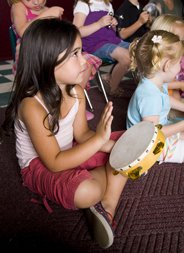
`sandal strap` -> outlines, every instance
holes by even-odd
[[[112,221],[113,219],[113,218],[111,214],[111,212],[110,214],[107,210],[106,212],[111,218]]]
[[[106,213],[111,217],[112,223],[112,228],[115,229],[117,223],[115,222],[117,221],[113,221],[113,216],[112,218],[111,212],[110,214],[107,210]]]

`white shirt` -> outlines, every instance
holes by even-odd
[[[17,119],[16,119],[14,123],[14,126],[16,138],[16,155],[18,159],[19,165],[22,169],[28,166],[29,166],[30,163],[34,158],[39,157],[33,145],[28,132],[24,124],[21,120]],[[59,131],[55,136],[58,143],[61,151],[66,150],[72,148],[73,142],[73,124],[76,114],[77,113],[79,104],[78,100],[77,98],[75,103],[65,118],[59,120]],[[48,113],[47,109],[37,96],[35,96],[35,97],[45,109]],[[21,130],[18,124],[18,120],[21,126],[23,130]],[[76,93],[75,88],[73,88],[75,95]]]
[[[75,13],[79,12],[84,13],[87,17],[89,13],[89,6],[90,6],[91,12],[98,11],[106,11],[110,13],[111,12],[112,12],[114,16],[114,11],[112,6],[110,2],[109,6],[105,4],[105,2],[104,1],[100,1],[90,0],[91,5],[87,6],[89,5],[81,1],[78,1],[76,7],[74,9],[73,13],[75,16]]]

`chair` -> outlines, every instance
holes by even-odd
[[[97,71],[97,74],[101,87],[103,93],[106,101],[108,104],[108,100],[106,92],[104,86],[101,75],[100,70],[100,68],[105,66],[112,65],[113,63],[112,69],[111,67],[110,73],[112,72],[114,65],[115,67],[116,61],[110,60],[106,58],[101,58],[102,62],[101,67],[100,65]],[[90,107],[90,111],[93,112],[94,110],[89,97],[86,89],[84,89],[84,92],[87,100]]]
[[[16,36],[13,30],[12,26],[10,27],[9,28],[10,39],[11,45],[13,55],[13,59],[15,62],[15,58],[16,46],[16,39],[17,41]]]
[[[110,73],[112,72],[114,65],[115,67],[116,61],[110,60],[106,58],[101,58],[102,62],[101,67],[100,65],[97,71],[97,74],[101,87],[103,93],[106,101],[108,104],[108,100],[106,92],[104,86],[101,75],[100,70],[100,68],[105,66],[112,65],[113,63],[112,69],[111,67]],[[94,110],[89,97],[86,89],[84,89],[84,92],[87,100],[90,107],[90,111],[93,112]]]
[[[86,89],[84,89],[84,93],[88,102],[88,103],[90,107],[90,111],[93,112],[94,110],[89,97]]]
[[[105,66],[112,65],[113,65],[110,71],[110,73],[111,73],[114,67],[117,62],[118,61],[108,59],[106,58],[101,58],[102,62],[101,66],[98,68],[97,72],[98,76],[101,86],[102,91],[104,95],[106,101],[108,104],[108,100],[106,92],[104,88],[103,82],[102,79],[100,72],[100,68]]]

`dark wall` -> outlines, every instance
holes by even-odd
[[[12,54],[10,41],[9,34],[9,30],[8,30],[11,25],[10,14],[10,8],[6,0],[0,0],[4,2],[0,5],[0,61],[13,59]],[[59,0],[47,0],[47,5],[48,7],[55,6],[60,6],[64,8],[64,14],[63,18],[72,21],[73,17],[73,6],[74,0],[67,0],[63,1]],[[122,0],[114,0],[112,3],[115,11],[116,11],[123,2]],[[144,5],[149,1],[147,0],[141,0],[140,2]]]

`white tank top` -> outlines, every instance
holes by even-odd
[[[23,122],[17,118],[14,123],[14,129],[16,137],[16,154],[18,159],[19,165],[22,169],[28,166],[33,159],[37,157],[38,157],[38,155],[34,148],[26,128]],[[77,98],[75,103],[65,118],[59,120],[59,131],[55,136],[58,143],[61,151],[66,150],[71,148],[73,143],[73,123],[75,118],[76,112],[77,114],[79,103]],[[40,104],[44,107],[47,112],[48,113],[47,109],[37,96],[35,96],[35,97]],[[22,128],[22,131],[20,128],[18,124],[18,120]],[[73,90],[76,95],[76,91],[74,87]]]

